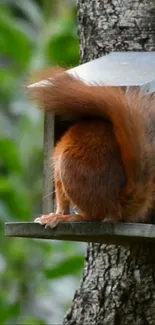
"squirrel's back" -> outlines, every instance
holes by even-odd
[[[63,185],[63,189],[73,205],[77,207],[78,210],[87,216],[92,220],[103,220],[105,215],[107,219],[111,217],[116,220],[121,220],[121,215],[119,199],[126,182],[124,168],[122,163],[120,149],[116,141],[112,124],[109,122],[95,119],[94,121],[85,121],[79,122],[71,127],[68,130],[57,144],[54,151],[53,156],[55,174],[60,178]]]

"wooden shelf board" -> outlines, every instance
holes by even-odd
[[[83,242],[88,242],[114,244],[127,244],[145,242],[155,242],[155,225],[150,224],[120,223],[89,222],[83,222],[61,223],[54,229],[49,228],[49,227],[45,229],[45,227],[33,222],[7,222],[5,225],[5,236],[10,237],[14,237],[35,238],[42,239],[61,240]]]

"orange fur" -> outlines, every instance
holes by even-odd
[[[56,192],[57,210],[55,215],[50,217],[50,225],[55,227],[54,216],[58,215],[58,222],[67,214],[67,220],[69,220],[69,207],[70,203],[74,204],[80,212],[75,218],[79,220],[95,220],[100,221],[105,219],[114,220],[139,221],[148,221],[150,211],[154,204],[154,168],[155,142],[154,138],[155,132],[155,97],[152,95],[145,96],[138,91],[133,90],[126,93],[120,88],[108,87],[100,85],[87,85],[80,80],[65,73],[61,74],[55,75],[51,85],[44,87],[37,87],[30,90],[31,96],[36,99],[43,109],[60,115],[77,117],[88,116],[92,116],[92,119],[78,122],[68,130],[57,144],[53,153],[54,177]],[[43,224],[47,222],[47,216],[43,216],[37,221]],[[73,220],[72,214],[70,219]]]

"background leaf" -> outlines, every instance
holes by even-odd
[[[14,172],[18,173],[21,172],[21,166],[19,154],[16,143],[12,139],[6,138],[0,138],[0,165],[2,169],[2,166],[5,170]]]
[[[58,63],[56,64],[69,67],[75,66],[77,65],[79,60],[78,49],[78,42],[76,37],[71,32],[68,32],[54,36],[49,43],[47,48],[47,52],[49,60],[50,60],[51,57],[54,64]],[[62,55],[63,52],[63,57]]]
[[[50,268],[46,269],[45,268],[45,273],[47,277],[51,278],[55,278],[62,277],[67,275],[79,273],[80,272],[84,262],[84,258],[81,256],[77,256],[73,257],[67,258],[59,263],[58,263],[54,266]]]
[[[20,30],[12,17],[6,11],[1,8],[0,9],[0,28],[1,32],[0,45],[0,50],[1,56],[6,56],[7,59],[9,59],[10,63],[16,65],[16,69],[20,68],[25,67],[29,60],[30,56],[30,45],[26,35],[22,32]]]

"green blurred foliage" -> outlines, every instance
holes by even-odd
[[[33,70],[50,65],[60,64],[64,66],[76,66],[79,61],[78,44],[76,28],[76,15],[74,2],[43,0],[38,1],[32,0],[1,0],[0,7],[0,94],[1,98],[0,109],[0,236],[1,240],[0,253],[0,324],[22,324],[39,325],[59,323],[62,316],[71,301],[75,286],[77,284],[83,263],[83,246],[79,244],[63,242],[55,242],[26,239],[5,238],[3,226],[5,221],[26,221],[31,220],[41,212],[43,144],[43,117],[40,111],[27,99],[24,85],[27,75]]]

